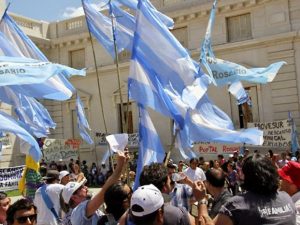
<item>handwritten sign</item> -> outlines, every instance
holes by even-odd
[[[71,159],[71,158],[76,159],[78,156],[78,150],[80,146],[81,142],[80,140],[76,139],[67,139],[69,140],[63,139],[46,139],[44,142],[43,151],[44,157],[46,162],[54,161],[58,161],[61,159],[65,161],[67,161]]]
[[[128,145],[126,146],[131,147],[138,147],[139,145],[139,137],[138,133],[131,133],[133,134],[128,134]],[[96,132],[95,135],[95,141],[96,145],[105,145],[107,144],[106,137],[107,136],[111,134],[100,133],[102,132]]]
[[[24,166],[16,166],[18,167],[14,167],[2,168],[0,170],[0,190],[3,191],[14,190],[18,189],[18,182],[22,176],[22,171],[23,173]]]
[[[291,144],[291,139],[292,125],[289,120],[280,120],[282,121],[266,122],[262,122],[248,123],[248,127],[258,127],[261,131],[262,129],[263,133],[264,141],[263,146],[270,147],[290,148]]]
[[[220,143],[204,142],[199,142],[194,145],[193,149],[196,153],[201,154],[231,154],[235,152],[235,151],[239,151],[242,145],[236,144],[224,144]]]

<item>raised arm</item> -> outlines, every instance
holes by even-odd
[[[107,189],[112,185],[118,181],[121,175],[124,165],[126,165],[127,162],[129,158],[129,156],[128,152],[123,152],[119,151],[118,154],[117,165],[113,173],[107,180],[100,191],[88,202],[86,209],[86,217],[88,217],[92,216],[97,209],[104,203],[104,195]]]

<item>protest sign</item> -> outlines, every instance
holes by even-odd
[[[100,133],[102,132],[96,132],[95,135],[95,144],[98,146],[105,145],[107,144],[106,137],[107,136],[111,134]],[[128,147],[136,147],[136,149],[139,145],[139,137],[138,133],[130,133],[132,134],[128,134]]]
[[[193,150],[198,154],[217,154],[215,155],[222,154],[231,154],[235,152],[235,151],[239,151],[242,144],[241,145],[237,144],[229,144],[221,143],[203,142],[199,142],[194,145]]]
[[[263,136],[264,140],[263,146],[268,147],[289,148],[290,148],[291,144],[291,139],[292,125],[289,120],[279,120],[281,121],[265,122],[260,122],[248,123],[248,128],[251,127],[257,127],[264,132]]]
[[[2,145],[2,149],[6,149],[11,148],[11,146],[10,137],[8,133],[4,133],[3,136],[4,137],[0,137],[0,141]]]
[[[67,161],[71,159],[71,158],[76,159],[77,159],[79,154],[78,150],[80,146],[81,142],[80,140],[76,139],[67,139],[69,140],[63,139],[46,139],[44,142],[43,151],[44,157],[46,162],[54,161],[58,161],[62,159],[63,161]]]
[[[2,168],[0,170],[0,190],[3,191],[14,190],[18,189],[18,182],[22,176],[22,171],[23,173],[24,166],[16,166],[18,167],[14,167]]]

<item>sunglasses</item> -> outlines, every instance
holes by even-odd
[[[35,220],[36,222],[37,216],[37,214],[33,214],[33,215],[18,217],[19,218],[15,218],[18,222],[18,223],[22,224],[27,222],[28,220],[29,219],[32,224]]]

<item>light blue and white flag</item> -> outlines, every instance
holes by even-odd
[[[131,52],[132,46],[133,31],[128,29],[120,24],[115,24],[115,27],[112,26],[112,21],[97,10],[94,5],[91,4],[90,0],[82,0],[82,3],[85,14],[88,27],[90,31],[95,37],[98,41],[106,50],[113,58],[115,58],[114,45],[114,39],[115,37],[118,52],[122,52],[125,48]],[[116,33],[113,33],[113,29],[114,31]]]
[[[141,105],[139,105],[139,141],[140,144],[138,157],[137,164],[136,176],[134,185],[133,189],[135,190],[140,186],[139,178],[144,166],[149,165],[155,162],[162,163],[165,156],[165,152],[161,143],[158,135],[149,115],[146,109]]]
[[[296,125],[292,116],[291,112],[289,110],[288,114],[288,118],[291,124],[292,124],[291,141],[291,149],[293,153],[294,155],[296,151],[300,148],[298,138],[298,134],[296,129]]]
[[[43,61],[48,61],[46,57],[37,47],[30,39],[18,26],[14,20],[5,12],[2,19],[0,23],[0,30],[4,35],[6,39],[11,43],[7,45],[13,45],[13,53],[9,52],[5,53],[6,56],[16,56],[23,57],[32,58]],[[61,74],[52,77],[45,82],[41,84],[34,84],[18,86],[11,87],[13,90],[28,96],[39,98],[44,98],[56,100],[67,100],[72,96],[75,89],[71,83],[67,79],[63,74]],[[6,42],[0,42],[0,48],[4,52],[3,49],[5,45],[7,46]]]
[[[159,19],[154,12],[148,1],[140,1],[137,13],[137,22],[132,55],[128,88],[129,86],[129,96],[141,104],[146,105],[167,116],[171,116],[182,128],[185,114],[182,109],[182,102],[194,108],[197,103],[206,91],[208,84],[201,85],[203,81],[203,74],[199,74],[199,68],[196,66],[186,50]],[[152,38],[154,35],[156,38]]]
[[[148,4],[152,9],[153,12],[160,21],[164,24],[170,29],[172,29],[174,27],[174,23],[173,19],[160,12],[153,6],[151,2],[148,3]],[[119,2],[125,6],[126,6],[131,9],[136,10],[137,10],[138,6],[138,0],[116,0]]]
[[[2,87],[0,90],[0,100],[8,104],[13,106],[15,112],[18,118],[22,123],[21,125],[28,131],[36,137],[46,137],[50,133],[49,128],[55,128],[56,124],[54,123],[47,110],[38,102],[34,98],[28,97],[18,93],[13,92],[9,87]]]
[[[203,64],[211,78],[212,81],[215,85],[220,86],[224,85],[238,81],[247,81],[251,83],[259,83],[264,84],[270,82],[274,79],[278,72],[281,67],[286,63],[282,61],[274,63],[265,68],[254,68],[248,69],[241,65],[228,61],[216,58],[213,53],[211,41],[211,35],[214,23],[217,0],[215,0],[212,8],[204,40],[202,44],[201,49],[200,62]]]
[[[16,135],[20,138],[26,142],[30,145],[31,145],[31,149],[30,149],[29,153],[37,163],[41,159],[42,155],[42,154],[38,144],[35,139],[10,116],[5,113],[0,111],[0,131],[3,132],[8,132],[12,133]]]
[[[76,105],[77,119],[77,123],[80,135],[87,143],[91,145],[95,143],[93,141],[92,139],[88,133],[87,130],[90,130],[90,127],[87,120],[85,115],[84,108],[81,101],[79,96],[77,92]]]
[[[237,100],[237,105],[239,105],[243,104],[247,102],[250,106],[251,105],[251,101],[249,96],[245,89],[240,81],[236,81],[229,86],[228,90]]]
[[[84,76],[86,71],[82,70],[77,70],[63,65],[50,63],[51,62],[44,62],[32,59],[26,58],[9,57],[5,56],[0,56],[0,86],[17,85],[32,84],[43,83],[51,77],[60,73],[64,73],[68,76],[75,75],[80,75]]]
[[[0,160],[1,162],[2,154],[2,143],[1,139],[3,136],[3,132],[0,131]]]

